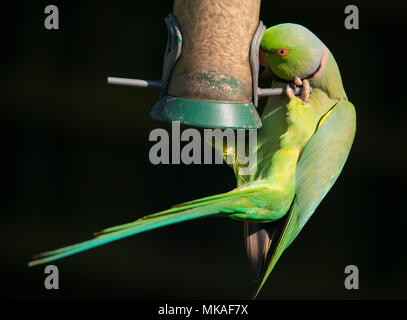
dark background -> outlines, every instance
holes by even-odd
[[[44,266],[29,268],[25,265],[32,254],[88,239],[93,231],[130,221],[147,214],[163,210],[174,204],[233,189],[235,182],[233,172],[225,165],[151,165],[147,155],[153,143],[148,141],[149,131],[159,127],[170,128],[167,124],[150,119],[149,112],[158,97],[158,91],[106,85],[106,76],[160,79],[167,33],[163,19],[172,9],[172,1],[151,1],[17,1],[3,9],[1,83],[2,91],[1,120],[3,191],[1,195],[1,296],[17,299],[91,298],[136,299],[170,298],[195,299],[248,299],[255,288],[250,279],[242,235],[242,223],[230,220],[210,218],[167,227],[138,235],[56,262],[60,272],[60,291],[47,291],[44,287]],[[406,8],[400,1],[386,1],[379,4],[336,1],[262,1],[261,18],[267,26],[285,22],[295,22],[308,27],[329,47],[338,62],[349,99],[357,106],[358,132],[346,166],[337,182],[293,244],[283,255],[259,297],[263,299],[407,299],[407,262],[405,233],[407,221],[405,206],[407,172],[405,162],[406,134],[405,30]],[[360,289],[351,291],[344,289],[344,267],[350,264],[358,265],[360,273]],[[60,30],[44,29],[44,8],[49,4],[58,5],[60,15]],[[347,4],[357,4],[360,11],[360,30],[346,30],[344,9]]]

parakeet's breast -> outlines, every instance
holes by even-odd
[[[258,130],[257,138],[258,142],[258,152],[257,154],[258,162],[256,174],[252,176],[250,180],[254,180],[264,177],[271,167],[274,154],[282,148],[282,138],[285,145],[305,145],[315,131],[320,120],[339,100],[330,98],[326,92],[316,86],[312,92],[308,103],[304,107],[306,112],[300,112],[297,119],[289,119],[287,107],[289,100],[287,96],[275,96],[269,98],[262,114],[261,118],[263,123],[262,128]],[[273,81],[273,88],[285,88],[287,83]],[[297,120],[298,125],[295,126],[295,131],[289,130],[289,121]],[[291,114],[294,118],[297,114]]]

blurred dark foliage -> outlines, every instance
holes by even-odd
[[[118,299],[188,298],[193,299],[248,299],[254,290],[245,256],[241,222],[212,218],[180,224],[138,235],[56,262],[60,272],[60,290],[49,292],[43,287],[44,267],[27,268],[26,264],[32,254],[88,239],[94,231],[133,220],[144,215],[165,209],[173,204],[229,190],[234,187],[234,173],[225,165],[167,165],[155,166],[149,163],[148,154],[151,144],[147,138],[152,129],[170,125],[150,119],[149,111],[157,100],[159,91],[106,85],[107,75],[160,80],[167,33],[163,19],[172,9],[172,1],[53,1],[60,11],[60,30],[50,31],[43,28],[45,1],[16,1],[3,8],[1,85],[3,98],[1,103],[2,169],[0,271],[4,298],[31,299],[101,298]],[[407,297],[407,263],[405,234],[407,218],[404,200],[406,193],[406,157],[405,33],[406,7],[402,1],[388,1],[380,3],[309,0],[305,1],[262,1],[261,18],[267,26],[283,22],[295,22],[308,27],[329,47],[338,62],[348,96],[357,108],[358,132],[348,161],[339,179],[294,243],[283,255],[259,298],[264,299],[398,299]],[[344,25],[344,6],[355,3],[360,9],[360,30],[345,30]],[[360,290],[347,291],[344,287],[344,267],[350,264],[358,265],[360,272]]]

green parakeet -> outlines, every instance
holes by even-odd
[[[269,98],[262,116],[263,127],[258,131],[257,158],[257,167],[254,174],[243,176],[238,173],[240,165],[236,160],[233,166],[237,180],[237,187],[232,191],[180,204],[161,212],[145,216],[133,222],[105,229],[98,233],[94,239],[37,255],[28,265],[32,266],[45,263],[87,250],[132,235],[171,224],[192,219],[216,215],[244,221],[247,252],[251,266],[253,278],[259,280],[257,295],[283,252],[290,245],[331,187],[340,173],[346,160],[354,138],[356,117],[354,107],[347,99],[336,62],[326,46],[309,30],[297,24],[280,24],[266,30],[261,43],[261,60],[271,71],[273,78],[273,87],[285,87],[289,84],[303,87],[301,98],[296,97],[290,87],[286,88],[287,95]],[[309,85],[313,89],[310,95]]]

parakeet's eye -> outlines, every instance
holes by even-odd
[[[281,57],[282,57],[286,56],[289,52],[288,49],[285,48],[281,48],[276,50],[276,54]]]

